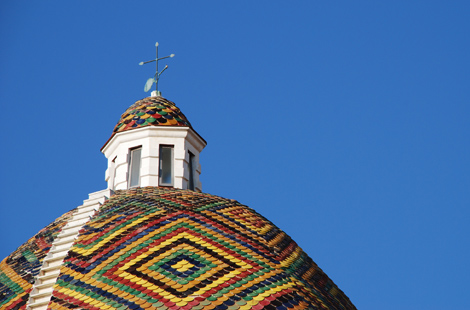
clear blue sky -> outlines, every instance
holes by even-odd
[[[257,210],[293,237],[360,309],[470,309],[469,289],[470,235],[470,106],[470,1],[457,1],[83,1],[8,1],[0,3],[0,80],[2,167],[1,179],[0,254],[2,259],[60,215],[81,204],[88,194],[105,188],[104,175],[106,160],[99,150],[109,137],[122,112],[135,101],[146,96],[143,90],[146,79],[153,75],[153,66],[137,66],[154,56],[154,42],[159,41],[161,55],[175,53],[159,84],[164,97],[175,102],[209,144],[201,155],[203,191],[235,199]]]

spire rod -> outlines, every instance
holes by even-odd
[[[160,58],[158,56],[158,48],[159,44],[157,41],[155,45],[156,47],[156,57],[155,59],[143,62],[140,62],[139,65],[142,65],[156,61],[156,72],[153,78],[149,78],[146,83],[144,89],[145,92],[148,92],[151,88],[153,83],[155,83],[155,95],[157,96],[161,96],[161,92],[158,89],[158,83],[160,76],[168,67],[168,65],[164,65],[166,66],[159,72],[158,63],[158,61],[163,59],[175,57],[175,54],[170,54],[169,56],[165,56]],[[152,92],[153,96],[154,92]]]

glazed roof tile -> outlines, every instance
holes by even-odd
[[[124,132],[129,130],[151,126],[183,127],[188,127],[193,129],[195,133],[199,135],[192,127],[190,122],[177,106],[172,102],[160,96],[156,96],[152,97],[148,97],[140,100],[131,105],[122,115],[114,128],[111,136],[107,141],[102,148],[103,149],[116,133]]]
[[[79,307],[85,309],[275,309],[356,309],[347,297],[289,236],[255,211],[233,200],[207,194],[171,188],[146,187],[119,191],[109,199],[83,228],[64,261],[48,309],[70,309]],[[19,292],[7,301],[10,309],[27,299],[29,292]],[[0,278],[0,283],[13,291],[11,283]],[[16,290],[22,290],[22,281],[16,280]],[[0,270],[6,275],[9,270],[2,265]],[[23,250],[23,257],[30,254]]]
[[[115,127],[113,131],[113,135],[116,133],[147,126],[177,126],[192,127],[186,117],[174,103],[162,97],[158,96],[159,97],[148,97],[138,101],[132,105],[122,114],[120,119]]]
[[[53,240],[60,232],[72,215],[75,210],[71,210],[40,231],[6,258],[0,264],[0,309],[24,309],[35,279],[38,274],[44,258],[50,250]]]

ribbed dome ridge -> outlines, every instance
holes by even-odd
[[[35,279],[38,275],[44,259],[50,250],[53,242],[63,227],[72,216],[75,209],[66,213],[44,228],[17,249],[0,263],[0,309],[25,309]]]

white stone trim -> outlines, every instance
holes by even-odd
[[[114,194],[111,190],[107,189],[89,194],[89,199],[83,201],[83,205],[79,206],[54,240],[50,250],[44,259],[39,273],[35,280],[33,287],[30,293],[26,309],[31,310],[46,310],[52,296],[53,288],[60,273],[60,269],[64,260],[83,226],[89,221],[94,214],[108,198]]]

